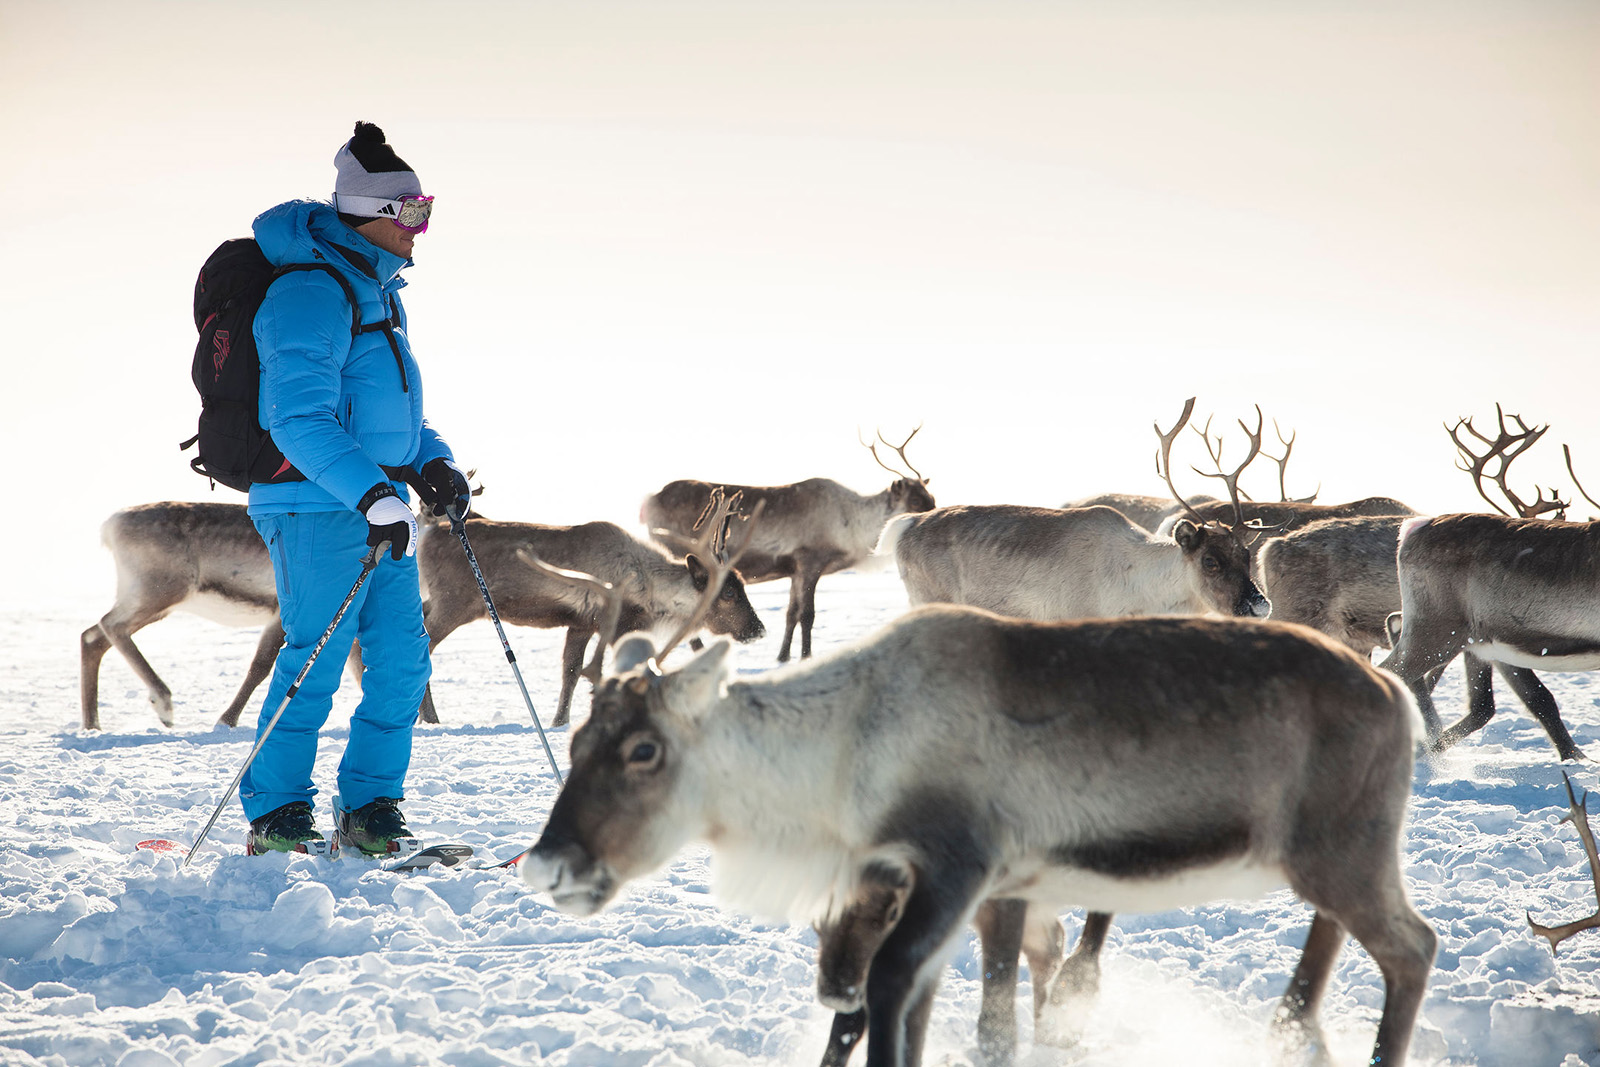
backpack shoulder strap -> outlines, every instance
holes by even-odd
[[[280,266],[274,269],[273,281],[286,274],[298,271],[320,271],[332,277],[339,285],[351,307],[351,332],[353,337],[364,331],[360,318],[359,304],[353,289],[348,280],[338,269],[327,263],[300,263]]]

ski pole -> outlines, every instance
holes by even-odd
[[[455,504],[446,509],[452,529],[460,541],[485,603],[490,618],[497,632],[504,651],[531,716],[538,730],[546,755],[559,786],[565,784],[544,729],[538,716],[493,602],[484,576],[467,535],[463,518]]]
[[[362,570],[331,621],[314,646],[308,658],[265,727],[209,819],[181,864],[181,869],[187,867],[226,806],[273,729],[305,678],[383,553],[389,549],[390,542],[384,541],[372,547],[362,559]]]

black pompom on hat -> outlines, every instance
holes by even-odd
[[[378,205],[369,201],[391,201],[405,195],[422,195],[422,187],[416,175],[387,142],[383,130],[374,124],[358,120],[352,137],[334,156],[337,173],[334,204],[340,215],[364,219],[382,217]]]

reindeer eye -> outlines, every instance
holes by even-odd
[[[638,740],[628,750],[626,756],[626,762],[631,765],[649,765],[658,761],[660,748],[656,742],[648,740]]]
[[[1202,567],[1208,573],[1215,574],[1221,570],[1221,565],[1215,557],[1207,556],[1202,559]]]

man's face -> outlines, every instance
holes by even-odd
[[[357,227],[357,231],[373,244],[400,257],[408,259],[412,258],[415,241],[417,235],[401,228],[389,219],[378,218]]]

